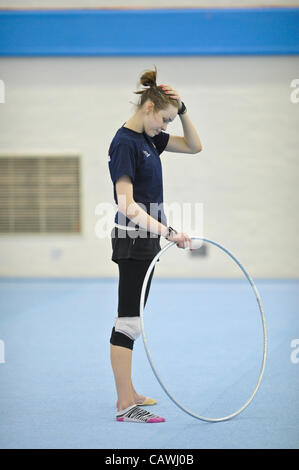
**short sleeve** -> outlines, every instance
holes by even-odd
[[[166,147],[168,143],[170,134],[162,131],[157,135],[153,137],[153,141],[157,149],[159,154],[161,154],[164,150]]]
[[[133,148],[127,143],[119,142],[114,149],[110,148],[109,153],[109,169],[111,178],[114,184],[121,176],[126,175],[130,176],[133,183],[135,179],[136,167],[136,161]]]

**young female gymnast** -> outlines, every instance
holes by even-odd
[[[119,272],[118,297],[118,316],[116,317],[110,340],[111,363],[114,375],[118,399],[116,417],[117,421],[148,423],[162,422],[166,419],[153,414],[139,407],[156,404],[155,400],[139,394],[134,389],[131,378],[132,353],[134,342],[141,334],[139,312],[141,291],[145,275],[152,260],[161,249],[160,236],[176,243],[179,248],[192,247],[192,241],[186,233],[178,233],[172,227],[168,227],[163,207],[163,185],[160,155],[163,151],[194,154],[202,150],[201,141],[187,113],[186,108],[177,91],[170,86],[156,83],[157,71],[156,66],[154,70],[147,70],[141,75],[140,82],[144,88],[134,93],[141,95],[136,111],[116,133],[109,147],[109,169],[114,191],[114,198],[118,208],[115,218],[115,226],[111,232],[112,260],[118,264]],[[166,134],[167,124],[175,119],[178,114],[183,127],[184,137]],[[145,296],[146,303],[154,270],[149,279]]]

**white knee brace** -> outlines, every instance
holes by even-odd
[[[135,316],[133,317],[116,317],[114,324],[115,331],[124,334],[134,341],[140,336],[141,332],[140,322],[140,318],[139,316]]]

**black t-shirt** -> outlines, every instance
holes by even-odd
[[[117,180],[123,175],[127,175],[131,178],[133,186],[133,199],[137,203],[150,215],[164,225],[167,225],[167,220],[164,212],[163,203],[163,189],[162,168],[160,159],[160,155],[164,150],[167,145],[169,138],[169,134],[165,132],[161,132],[157,135],[153,137],[148,136],[145,132],[139,133],[122,126],[116,133],[109,147],[109,168],[110,174],[113,184],[115,204],[118,204],[115,185]],[[115,222],[121,225],[127,225],[138,228],[133,221],[117,210],[115,217]]]

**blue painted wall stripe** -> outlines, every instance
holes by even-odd
[[[299,8],[201,9],[194,9],[88,10],[24,10],[0,11],[0,56],[134,56],[155,55],[162,56],[185,55],[299,54]]]

